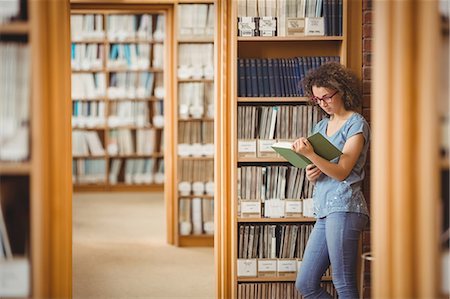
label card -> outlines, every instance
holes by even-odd
[[[0,297],[28,297],[30,293],[30,283],[29,279],[30,275],[30,268],[28,262],[28,260],[24,258],[25,259],[16,259],[5,261],[7,260],[0,261]]]
[[[255,217],[257,218],[261,217],[261,202],[258,200],[246,201],[242,200],[241,199],[240,204],[241,217],[246,218],[251,218]]]
[[[276,276],[277,270],[277,260],[275,259],[259,259],[258,262],[258,277],[272,276]]]
[[[278,275],[281,276],[295,275],[296,271],[297,273],[297,269],[298,263],[297,265],[297,260],[287,259],[279,259],[277,263],[277,267]]]
[[[238,259],[237,262],[237,272],[238,277],[256,277],[257,275],[257,260],[255,259]]]
[[[238,148],[239,156],[254,157],[256,157],[256,140],[239,140],[238,143]]]
[[[277,198],[278,199],[271,199],[265,200],[264,207],[264,213],[265,217],[272,218],[281,218],[285,216],[285,201]]]
[[[324,18],[322,17],[308,17],[306,18],[305,19],[305,35],[311,35],[322,36],[325,34],[324,31]]]
[[[270,139],[272,140],[264,140],[260,139],[259,141],[258,139],[258,156],[261,157],[275,157],[277,156],[277,152],[272,148],[272,145],[276,143],[276,140]]]
[[[285,216],[288,217],[301,217],[302,215],[302,201],[300,200],[285,199]]]

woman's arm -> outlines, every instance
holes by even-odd
[[[348,139],[345,144],[343,149],[343,153],[340,157],[338,164],[332,163],[317,155],[314,151],[312,146],[307,139],[303,137],[295,141],[293,145],[294,150],[308,158],[314,164],[326,175],[340,181],[345,180],[351,172],[357,161],[362,151],[364,144],[364,138],[362,134],[356,134]]]

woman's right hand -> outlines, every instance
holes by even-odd
[[[306,168],[306,174],[307,178],[310,182],[315,183],[319,177],[322,173],[322,171],[317,167],[313,164],[309,164]]]

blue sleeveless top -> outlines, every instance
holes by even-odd
[[[335,132],[332,136],[327,136],[326,132],[328,126],[329,118],[324,118],[314,126],[313,133],[319,132],[333,144],[342,151],[346,141],[351,137],[357,134],[362,134],[364,137],[364,145],[361,153],[354,167],[348,177],[344,181],[339,181],[322,173],[315,184],[313,195],[314,209],[315,218],[322,218],[334,212],[354,212],[369,215],[365,199],[362,190],[362,182],[365,176],[364,167],[366,161],[370,139],[370,128],[364,117],[357,113],[353,113],[346,121],[339,130]],[[337,164],[339,161],[339,157],[330,161]]]

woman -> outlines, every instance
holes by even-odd
[[[313,148],[306,138],[302,137],[295,141],[293,146],[295,151],[307,157],[312,163],[306,167],[307,179],[315,184],[313,196],[315,216],[317,220],[306,246],[303,259],[296,282],[296,287],[305,298],[332,298],[327,292],[320,287],[321,277],[331,264],[333,282],[337,291],[339,298],[358,298],[358,294],[356,282],[356,271],[359,235],[368,221],[368,211],[362,191],[362,182],[364,178],[364,165],[366,161],[369,146],[370,132],[368,124],[364,118],[355,111],[361,104],[360,82],[353,73],[338,63],[327,63],[308,73],[303,82],[305,90],[313,103],[318,105],[329,117],[325,118],[315,125],[313,133],[319,132],[343,152],[342,156],[331,161],[328,161],[315,154]]]

